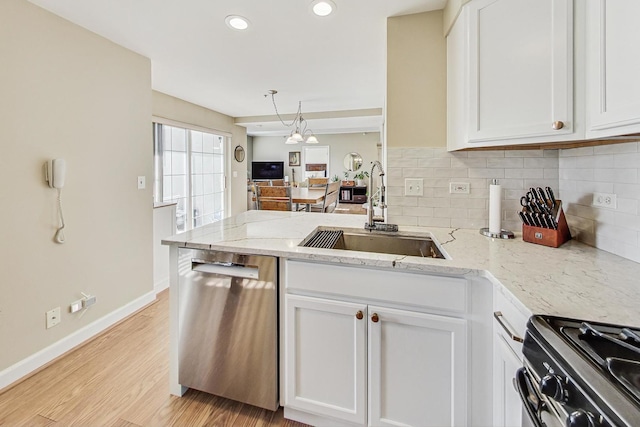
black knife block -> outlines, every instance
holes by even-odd
[[[561,201],[557,200],[558,210],[556,217],[556,221],[558,225],[557,229],[553,229],[531,226],[524,224],[522,229],[523,239],[526,242],[557,248],[572,238],[562,207]]]

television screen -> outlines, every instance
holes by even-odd
[[[284,161],[252,161],[252,180],[260,180],[283,179],[284,177]]]

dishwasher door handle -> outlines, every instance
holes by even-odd
[[[195,271],[203,273],[217,274],[227,276],[244,278],[249,279],[259,279],[259,272],[257,267],[249,266],[244,266],[235,264],[221,263],[206,263],[192,262],[192,271]]]

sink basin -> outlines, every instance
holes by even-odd
[[[349,228],[319,227],[301,242],[300,246],[367,252],[392,254],[410,256],[438,258],[445,258],[432,237],[427,234],[418,235],[399,232],[380,232]]]

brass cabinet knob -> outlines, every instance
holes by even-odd
[[[375,323],[377,323],[379,321],[379,317],[377,313],[373,313],[371,317],[371,320]]]
[[[356,318],[359,320],[363,319],[364,316],[362,311],[358,311],[356,314]]]
[[[564,123],[561,121],[554,121],[552,127],[555,130],[559,130],[563,128],[564,127]]]

